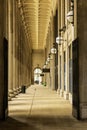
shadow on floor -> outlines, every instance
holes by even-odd
[[[21,119],[22,118],[23,120],[23,117],[17,117],[19,118],[15,117],[8,117],[6,121],[1,121],[0,124],[0,130],[75,130],[73,129],[78,130],[82,130],[80,129],[86,130],[87,128],[87,121],[79,121],[74,118],[71,116],[30,116],[32,117],[28,117],[25,119],[25,123],[21,122],[20,118]]]
[[[9,117],[5,120],[7,121],[0,121],[0,130],[37,130],[35,127],[30,125],[26,123],[21,122],[13,118]]]
[[[39,130],[75,130],[73,129],[78,130],[80,129],[78,128],[82,128],[83,129],[84,128],[86,130],[87,126],[87,120],[83,122],[84,121],[79,121],[74,118],[71,116],[53,116],[49,117],[45,116],[46,117],[37,116],[33,116],[27,119],[27,123],[28,123],[33,126]]]
[[[64,117],[61,117],[57,116],[59,117],[55,116],[51,117],[45,117],[47,116],[43,117],[39,116],[40,117],[34,116],[35,117],[31,116],[33,117],[28,118],[30,117],[27,118],[27,124],[28,122],[33,124],[36,125],[34,124],[39,125],[43,125],[43,126],[45,125],[49,125],[51,127],[56,125],[61,127],[64,126],[62,127],[67,126],[73,126],[75,123],[80,122],[78,121],[72,117],[64,116],[66,117],[62,116]],[[62,123],[63,123],[63,124],[62,125]]]

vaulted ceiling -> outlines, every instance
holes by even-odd
[[[32,47],[32,49],[40,49],[38,50],[44,49],[44,48],[46,44],[46,39],[48,31],[49,24],[51,19],[52,13],[54,9],[55,7],[56,9],[56,3],[57,5],[56,1],[58,0],[20,0],[20,3],[21,1],[23,11],[24,19],[27,31],[28,32]]]

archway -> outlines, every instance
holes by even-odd
[[[43,72],[42,71],[41,69],[37,67],[37,68],[34,69],[34,83],[39,84],[41,84],[42,80],[42,77],[39,75]]]

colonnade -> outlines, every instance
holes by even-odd
[[[8,90],[9,100],[13,97],[17,95],[21,90],[21,86],[23,85],[27,86],[31,84],[31,81],[29,80],[31,76],[30,67],[31,69],[31,48],[29,48],[29,39],[27,37],[25,30],[24,21],[22,19],[22,15],[24,14],[21,14],[21,5],[19,8],[18,3],[18,1],[12,0],[8,0],[8,44],[9,42],[8,47],[8,82],[9,80],[8,85],[9,89]]]
[[[51,81],[50,78],[47,79],[47,83],[50,80],[51,88],[55,90],[56,88],[56,84],[57,84],[57,93],[61,95],[59,96],[66,98],[64,99],[69,99],[72,104],[72,92],[70,91],[70,87],[72,87],[72,70],[69,69],[72,69],[72,42],[74,39],[74,26],[70,23],[67,21],[66,16],[68,11],[69,11],[70,6],[69,4],[70,2],[66,0],[58,0],[58,8],[56,8],[55,12],[52,16],[51,21],[49,27],[49,29],[47,39],[47,56],[49,52],[53,45],[53,43],[57,44],[55,47],[56,47],[58,53],[57,53],[51,56],[54,59],[50,60],[49,69],[50,67],[50,73]],[[63,38],[64,39],[62,45],[60,42],[58,45],[56,42],[56,37],[59,37],[57,36],[62,36]],[[58,84],[56,82],[55,77],[56,76],[55,74],[56,66],[58,69],[58,78]],[[58,65],[55,64],[55,58],[57,54],[58,59]],[[71,75],[71,80],[70,78]],[[70,83],[71,81],[71,85]]]
[[[58,48],[58,80],[57,93],[61,96],[70,101],[72,105],[72,110],[73,116],[74,116],[78,119],[83,119],[87,118],[87,93],[86,95],[87,89],[87,78],[86,80],[87,74],[87,69],[86,65],[87,61],[86,57],[87,53],[86,54],[87,50],[86,44],[87,42],[86,34],[87,34],[86,28],[87,30],[87,25],[85,21],[87,20],[86,13],[86,9],[87,5],[81,0],[77,1],[73,0],[58,0],[58,23],[58,29],[56,24],[53,28],[50,35],[50,31],[49,33],[48,31],[47,42],[47,46],[49,42],[49,39],[55,39],[55,36],[51,34],[56,31],[54,30],[58,30],[57,35],[58,33],[58,37],[62,37],[63,38],[63,42],[59,41]],[[51,85],[50,87],[55,89],[56,88],[55,75],[55,71],[56,67],[55,64],[51,63],[54,62],[50,60],[49,68],[50,68],[51,81],[50,81]],[[67,13],[71,11],[71,7],[73,3],[73,13],[72,18],[73,16],[73,20],[71,23],[67,18]],[[53,59],[55,62],[55,55],[53,55]],[[48,78],[47,80],[47,84],[49,82],[50,78]],[[51,44],[56,41],[54,40],[52,40],[51,43]],[[56,15],[52,15],[52,18],[56,17],[54,16]],[[50,29],[53,26],[49,26]],[[49,49],[48,48],[48,52],[47,55],[49,53]],[[49,38],[48,38],[49,36],[51,37]],[[53,71],[52,69],[53,66]]]

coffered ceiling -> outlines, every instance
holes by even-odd
[[[20,0],[21,5],[22,4],[21,8],[22,7],[24,17],[24,21],[26,26],[27,32],[30,35],[28,35],[31,42],[32,48],[33,49],[37,50],[40,49],[38,50],[44,49],[46,43],[46,39],[49,25],[52,14],[57,3],[56,4],[56,0]]]

